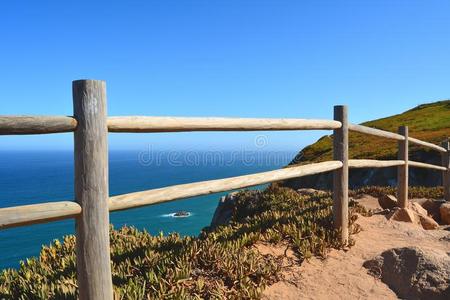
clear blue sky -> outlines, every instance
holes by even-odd
[[[260,1],[185,1],[2,1],[0,5],[0,114],[72,115],[71,81],[79,78],[102,79],[107,81],[109,115],[145,115],[331,118],[333,104],[349,104],[351,121],[360,122],[401,112],[421,103],[450,98],[450,1]],[[164,149],[200,149],[252,147],[255,133],[185,133],[181,134],[110,134],[111,149],[143,149],[148,145]],[[0,149],[72,149],[72,135],[64,134],[50,136],[0,137]],[[269,149],[295,150],[313,141],[325,132],[268,133]]]

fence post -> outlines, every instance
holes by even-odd
[[[333,217],[334,227],[340,231],[340,236],[342,244],[347,244],[348,240],[348,129],[347,106],[334,106],[334,120],[338,121],[342,123],[342,127],[333,131],[333,159],[342,162],[343,167],[333,171]]]
[[[405,161],[405,165],[398,166],[397,175],[397,196],[400,208],[406,208],[408,200],[408,172],[409,168],[408,163],[409,165],[408,135],[409,135],[407,126],[402,126],[397,130],[400,135],[404,136],[405,140],[398,141],[398,159]]]
[[[444,197],[445,201],[450,201],[450,139],[446,139],[448,140],[442,142],[442,147],[446,149],[448,151],[444,153],[442,153],[442,163],[445,168],[447,168],[447,170],[442,172],[442,177],[444,192]]]
[[[92,80],[77,80],[72,83],[74,116],[78,122],[74,135],[75,190],[75,198],[82,208],[81,214],[76,220],[76,243],[77,273],[79,296],[81,300],[113,299],[111,268],[110,262],[108,193],[108,142],[106,96],[106,85],[104,81]]]

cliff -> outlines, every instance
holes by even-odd
[[[393,132],[397,132],[398,127],[402,125],[409,125],[409,135],[428,142],[439,144],[450,136],[450,99],[418,106],[401,114],[362,123],[363,125]],[[396,141],[376,137],[351,131],[349,139],[349,152],[350,158],[359,159],[396,159],[397,153],[397,145]],[[358,169],[350,170],[350,176],[349,180],[351,188],[356,188],[369,185],[392,186],[396,184],[396,167],[391,168],[373,169]],[[320,138],[317,142],[302,149],[288,166],[332,160],[332,134]],[[285,181],[283,185],[297,189],[302,187],[322,189],[330,189],[332,180],[332,173],[326,173]],[[439,171],[415,168],[410,168],[410,185],[417,186],[436,186],[441,184],[441,175]],[[429,149],[410,144],[410,159],[412,160],[434,164],[440,164],[441,160],[440,153]]]

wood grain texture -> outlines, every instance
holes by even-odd
[[[417,139],[416,138],[408,137],[408,141],[411,143],[413,143],[422,146],[430,148],[437,151],[445,153],[446,152],[445,148],[439,146],[434,144]]]
[[[353,124],[349,124],[349,130],[357,132],[376,136],[397,140],[404,140],[404,138],[402,135],[382,130],[365,126],[363,125]]]
[[[382,168],[387,167],[400,166],[405,164],[405,162],[401,160],[383,160],[363,159],[350,159],[349,162],[349,168]]]
[[[259,173],[228,178],[177,185],[161,188],[111,197],[109,206],[111,211],[121,210],[171,201],[184,198],[226,191],[253,186],[293,178],[321,173],[338,169],[342,167],[342,163],[338,161],[329,161],[301,166],[285,168],[283,169]]]
[[[437,170],[444,171],[447,169],[445,167],[431,164],[414,161],[409,160],[408,165],[409,163],[409,167],[413,167],[424,168]]]
[[[202,118],[180,117],[161,117],[139,116],[131,116],[127,117],[108,117],[108,128],[110,132],[171,132],[194,131],[247,131],[270,130],[311,130],[318,129],[323,130],[340,128],[341,124],[337,121],[327,120],[291,119],[263,119],[241,118],[222,118],[206,117]]]
[[[446,201],[450,201],[450,139],[446,139],[448,140],[442,142],[442,147],[447,150],[446,151],[445,153],[442,153],[442,165],[445,169],[442,173],[442,177],[444,192],[444,198]]]
[[[171,186],[157,189],[114,196],[109,198],[109,210],[114,211],[161,203],[191,197],[242,188],[292,178],[316,174],[334,170],[342,167],[342,163],[337,161],[325,162],[253,174],[221,179],[200,182]],[[63,201],[4,208],[0,209],[0,229],[32,224],[41,223],[57,220],[72,218],[80,215],[82,209],[78,203],[70,201]]]
[[[342,127],[334,130],[333,137],[333,159],[342,162],[343,168],[337,169],[333,172],[333,220],[335,228],[340,231],[341,242],[344,244],[348,244],[348,169],[349,165],[348,146],[348,114],[346,106],[334,106],[334,119],[342,123]]]
[[[3,208],[0,208],[0,229],[4,229],[8,228],[47,222],[75,217],[81,213],[81,208],[79,204],[71,201],[61,201],[59,202],[52,202]]]
[[[82,208],[82,212],[76,220],[76,238],[77,274],[80,299],[98,300],[103,299],[113,299],[109,239],[109,217],[108,200],[109,196],[108,185],[108,155],[106,89],[105,82],[93,80],[81,80],[73,82],[73,97],[74,115],[78,122],[78,127],[74,134],[75,176],[75,198]]]
[[[77,125],[77,121],[73,117],[59,116],[4,116],[0,116],[0,135],[13,135],[36,134],[42,134],[57,133],[70,132],[74,131]]]
[[[400,135],[404,136],[404,140],[398,141],[398,160],[401,160],[405,162],[405,164],[397,168],[397,196],[400,208],[406,208],[408,200],[408,180],[409,174],[408,176],[409,168],[408,169],[409,162],[409,158],[408,135],[408,126],[401,126],[398,131]]]

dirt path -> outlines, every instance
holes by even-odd
[[[348,251],[342,251],[332,250],[325,260],[313,258],[305,262],[300,266],[296,265],[286,268],[283,274],[285,279],[270,286],[264,291],[263,299],[386,299],[398,299],[395,293],[386,285],[379,280],[367,274],[366,269],[362,266],[363,262],[379,254],[385,250],[397,247],[410,246],[417,246],[424,250],[431,249],[440,249],[444,251],[450,251],[450,231],[444,230],[425,230],[416,225],[402,222],[388,221],[384,216],[376,215],[371,217],[359,216],[357,223],[362,226],[362,231],[353,237],[357,243]],[[370,205],[374,205],[372,198],[362,199]],[[262,246],[262,252],[269,251]]]

